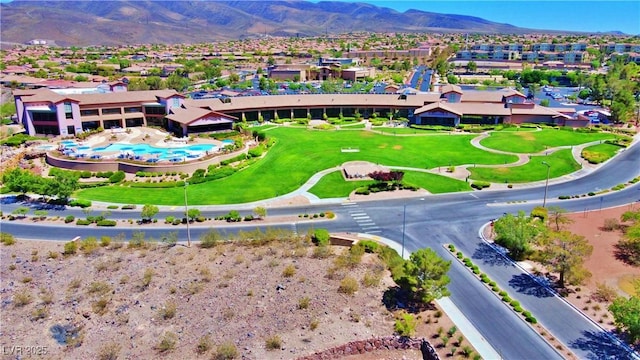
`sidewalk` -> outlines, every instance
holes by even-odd
[[[448,297],[439,299],[435,301],[443,310],[456,326],[464,335],[469,343],[473,346],[483,359],[502,359],[497,350],[493,348],[468,319]],[[398,255],[402,253],[402,249],[401,245],[393,240],[370,234],[358,234],[358,237],[363,238],[371,239],[384,244],[397,251]],[[405,251],[404,258],[408,260],[410,253]]]

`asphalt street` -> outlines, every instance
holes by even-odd
[[[416,198],[329,204],[269,209],[269,216],[311,213],[330,210],[338,215],[333,221],[298,221],[292,224],[271,225],[303,233],[314,227],[323,227],[332,231],[369,233],[404,243],[407,251],[430,247],[452,261],[450,290],[452,302],[457,306],[490,344],[506,359],[553,359],[562,357],[551,346],[470,274],[466,268],[455,260],[442,244],[452,243],[475,263],[514,299],[518,300],[543,325],[581,359],[630,359],[638,356],[547,288],[543,283],[535,281],[521,269],[483,242],[479,235],[479,229],[484,224],[507,213],[527,211],[542,204],[544,185],[529,188],[436,195]],[[640,208],[640,182],[621,190],[593,197],[587,196],[569,200],[557,200],[560,195],[580,195],[607,189],[640,175],[640,146],[636,143],[611,161],[583,177],[548,185],[547,205],[557,205],[569,211],[596,211],[601,208],[634,203]],[[72,226],[47,226],[17,222],[1,221],[2,231],[12,233],[18,238],[60,240],[68,240],[78,236],[124,235],[128,239],[134,231],[144,231],[146,236],[159,239],[168,232],[176,231],[180,240],[186,240],[187,234],[184,225],[173,227],[139,226],[108,228],[87,228]],[[203,208],[203,214],[208,217],[224,214],[233,208],[250,213],[251,207],[233,206]],[[254,222],[215,228],[222,234],[231,234],[243,229],[264,228]],[[130,211],[114,210],[108,218],[115,219],[139,218],[139,209]],[[86,216],[81,210],[49,208],[49,217],[70,214],[82,217]],[[4,197],[2,203],[3,212],[8,213],[21,204],[14,201],[13,197]],[[183,217],[183,209],[170,210],[163,208],[157,218],[162,219],[169,215]],[[191,238],[196,239],[211,228],[191,226]],[[369,219],[367,224],[355,221],[354,217]]]

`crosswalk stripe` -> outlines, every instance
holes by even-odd
[[[355,220],[370,219],[370,216],[353,216],[351,217]]]

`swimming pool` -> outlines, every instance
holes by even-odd
[[[181,147],[167,148],[157,147],[146,144],[125,144],[116,143],[103,147],[99,147],[91,149],[95,152],[119,152],[139,157],[150,157],[160,159],[166,159],[170,160],[174,159],[195,158],[209,151],[215,151],[217,146],[210,144],[200,144]]]

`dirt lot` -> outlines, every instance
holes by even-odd
[[[606,219],[614,218],[619,220],[623,212],[631,210],[638,210],[640,206],[637,204],[595,211],[570,214],[573,223],[567,226],[570,231],[585,236],[594,248],[593,253],[585,263],[586,268],[590,270],[592,276],[584,286],[580,287],[580,291],[569,295],[567,299],[578,308],[606,329],[614,329],[611,315],[606,309],[609,303],[595,301],[592,296],[599,284],[605,284],[614,289],[621,295],[629,295],[625,291],[629,292],[633,289],[630,285],[632,279],[640,279],[640,268],[629,265],[616,258],[615,244],[621,239],[623,233],[619,230],[613,231],[605,231],[603,227]]]
[[[130,248],[125,244],[114,241],[109,245],[63,257],[64,243],[40,241],[18,241],[13,245],[1,247],[0,286],[2,325],[1,334],[4,358],[16,358],[10,354],[21,346],[22,358],[42,358],[24,355],[38,351],[53,359],[78,359],[101,358],[116,354],[123,359],[164,358],[211,358],[223,343],[237,350],[237,358],[260,359],[288,359],[303,356],[351,341],[393,334],[394,315],[382,303],[383,292],[394,283],[375,255],[366,254],[355,268],[329,273],[337,255],[322,260],[313,256],[314,246],[301,239],[271,242],[267,245],[257,246],[226,243],[209,249],[151,244],[140,248]],[[442,345],[437,333],[451,329],[452,324],[445,314],[435,309],[419,314],[417,337],[428,337],[435,346]],[[394,351],[356,356],[351,359],[396,358],[421,358],[417,351]],[[438,350],[444,358],[454,348],[461,349],[468,344],[457,331],[446,346],[439,346]],[[352,276],[360,286],[353,296],[337,291],[344,276]],[[378,286],[366,287],[362,281],[365,275],[381,275]],[[267,351],[267,341],[277,342],[279,337],[280,349]],[[332,247],[335,255],[346,248]],[[197,353],[198,343],[208,350]]]

